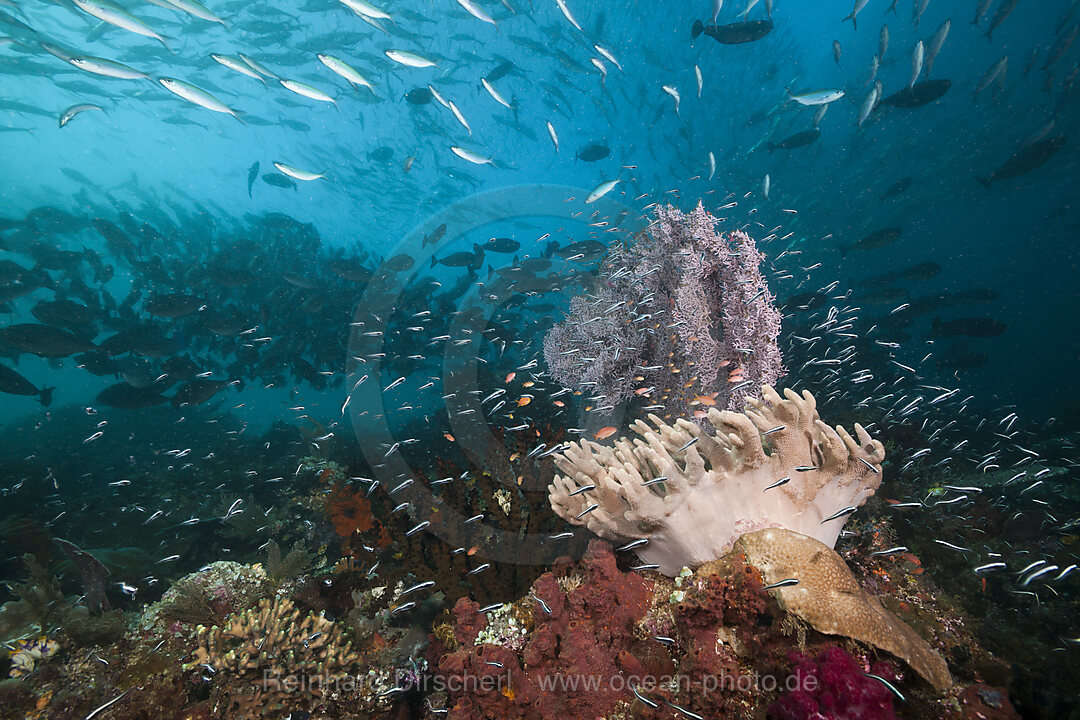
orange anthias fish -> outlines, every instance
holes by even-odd
[[[601,428],[594,436],[597,440],[601,440],[609,437],[613,435],[617,432],[616,428],[612,426],[606,426],[608,427]]]
[[[518,407],[522,407],[528,405],[531,401],[533,397],[525,395],[521,397],[517,402]]]
[[[511,372],[506,376],[505,380],[505,384],[508,384],[513,381],[516,376],[516,372]]]
[[[709,406],[715,406],[716,402],[715,398],[708,395],[698,395],[692,400],[690,404],[693,405],[697,404]]]

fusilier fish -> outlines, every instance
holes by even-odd
[[[238,53],[239,57],[254,70],[261,75],[280,80],[280,76],[279,76],[268,69],[263,65],[249,56],[243,53]]]
[[[391,50],[386,50],[385,55],[393,61],[408,67],[419,68],[435,67],[436,63],[419,55],[407,51]]]
[[[373,20],[378,20],[383,19],[392,21],[392,17],[384,11],[363,0],[340,0],[343,4],[359,16]]]
[[[325,178],[324,174],[315,173],[302,170],[296,168],[280,162],[273,162],[274,166],[281,172],[298,180],[305,181],[312,181],[318,179]]]
[[[483,86],[494,100],[508,109],[512,109],[511,105],[486,78],[482,78],[481,82]]]
[[[307,84],[292,80],[286,79],[282,79],[280,82],[282,86],[294,93],[313,100],[334,104],[336,107],[336,100],[325,93]]]
[[[674,99],[676,115],[679,115],[680,96],[678,90],[674,86],[664,85],[662,87],[663,91],[670,95]]]
[[[170,5],[194,17],[211,22],[219,23],[225,25],[225,21],[196,0],[162,0]]]
[[[590,192],[585,201],[585,204],[590,204],[603,197],[611,191],[621,181],[617,180],[612,180],[600,184]]]
[[[826,89],[797,94],[794,94],[788,91],[789,97],[799,104],[806,106],[811,106],[824,105],[836,101],[843,97],[845,93],[843,89]]]
[[[366,87],[373,93],[375,93],[375,89],[367,79],[346,62],[333,56],[325,54],[317,54],[318,59],[328,68],[351,84],[354,88],[360,86]]]
[[[471,163],[479,165],[486,164],[494,165],[493,158],[485,158],[467,149],[457,146],[451,146],[451,151],[459,157]]]
[[[546,124],[549,135],[552,141],[557,153],[558,153],[559,149],[559,143],[555,128],[549,120]]]
[[[458,4],[474,17],[484,22],[491,24],[497,28],[497,24],[493,18],[471,0],[457,0]]]
[[[105,0],[72,0],[77,7],[87,13],[107,23],[136,34],[155,39],[168,49],[165,38],[156,32],[145,23],[131,15],[121,8]]]
[[[578,22],[574,17],[567,5],[565,0],[555,0],[558,7],[566,19],[578,30],[584,33],[584,31]]]
[[[158,82],[169,91],[190,102],[212,111],[231,115],[239,121],[240,119],[236,112],[209,93],[196,86],[181,80],[167,77],[159,78]]]
[[[241,59],[227,55],[222,54],[212,53],[210,57],[220,64],[228,68],[247,76],[265,83],[263,76],[257,72]]]
[[[121,79],[151,79],[150,76],[121,63],[106,59],[92,56],[79,56],[70,58],[69,63],[79,69],[88,72],[99,75]]]
[[[98,110],[104,112],[103,108],[97,105],[86,103],[69,106],[59,117],[59,127],[63,128],[77,115],[83,112],[91,110]]]

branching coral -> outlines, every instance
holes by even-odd
[[[343,640],[343,631],[337,624],[313,612],[302,618],[291,600],[278,597],[271,601],[263,598],[257,608],[230,616],[223,627],[198,626],[195,659],[184,666],[186,670],[205,664],[220,670],[242,673],[265,667],[282,674],[307,673],[332,673],[347,668],[358,660],[359,656],[351,650],[351,642]]]
[[[612,448],[586,440],[573,443],[554,459],[562,474],[549,487],[549,498],[554,511],[573,524],[585,526],[601,537],[620,543],[645,538],[650,542],[635,551],[645,562],[658,564],[661,572],[672,577],[684,566],[695,567],[726,554],[740,534],[768,527],[784,527],[815,538],[832,548],[847,517],[880,486],[884,446],[856,424],[856,440],[839,425],[834,429],[820,420],[813,395],[806,391],[800,396],[787,389],[784,400],[769,385],[763,388],[763,400],[752,400],[745,413],[711,410],[706,417],[717,433],[711,436],[694,423],[681,419],[672,426],[650,414],[655,429],[639,420],[633,426],[641,437],[632,441],[622,437]]]
[[[227,697],[222,708],[229,717],[263,717],[266,712],[287,712],[292,709],[308,709],[322,696],[324,687],[341,679],[361,659],[345,638],[342,626],[312,612],[303,617],[291,600],[279,597],[272,600],[262,599],[257,608],[231,615],[222,627],[199,626],[196,631],[197,645],[192,660],[184,665],[185,670],[204,668],[225,679]],[[240,680],[235,688],[230,680]]]
[[[671,206],[657,206],[653,224],[627,248],[613,248],[600,264],[601,281],[586,295],[573,298],[567,318],[552,328],[544,339],[544,355],[550,372],[561,384],[583,386],[613,406],[637,394],[681,411],[700,394],[708,395],[708,401],[736,410],[763,384],[775,383],[783,371],[777,340],[782,319],[759,267],[764,257],[751,238],[740,230],[720,235],[714,228],[719,221],[701,206],[686,214]]]

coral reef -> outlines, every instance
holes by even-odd
[[[553,510],[572,524],[585,526],[601,537],[620,543],[648,539],[635,550],[644,562],[658,565],[661,572],[672,577],[684,566],[696,567],[728,552],[740,534],[768,527],[784,527],[817,539],[832,548],[847,518],[880,486],[884,448],[856,423],[856,440],[838,425],[835,430],[820,420],[813,395],[806,391],[800,396],[787,389],[783,400],[770,386],[763,387],[763,400],[752,400],[745,414],[711,409],[706,417],[717,433],[710,436],[694,423],[682,418],[672,426],[651,415],[656,430],[638,419],[632,427],[641,437],[632,441],[623,437],[610,447],[583,439],[570,444],[554,461],[563,473],[548,487]]]
[[[893,695],[886,685],[897,682],[897,678],[889,663],[881,661],[870,668],[870,678],[850,654],[838,647],[830,647],[811,659],[799,653],[792,653],[791,661],[795,666],[796,687],[786,693],[768,709],[777,720],[812,720],[816,718],[828,718],[832,720],[894,720]]]
[[[600,265],[601,280],[589,295],[573,297],[567,318],[544,335],[544,354],[550,374],[563,385],[587,388],[611,407],[636,395],[667,405],[677,412],[686,412],[693,403],[738,409],[761,385],[775,383],[783,371],[777,340],[782,319],[759,267],[764,257],[750,237],[741,231],[718,235],[714,227],[719,221],[699,203],[695,210],[686,214],[671,206],[657,206],[653,223],[628,247],[611,250]]]

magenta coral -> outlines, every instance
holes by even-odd
[[[790,657],[797,667],[789,683],[796,682],[797,687],[787,692],[769,708],[770,715],[780,720],[894,720],[893,695],[881,680],[868,676],[855,658],[841,648],[834,646],[820,652],[814,660],[798,653],[792,653]],[[871,673],[890,683],[898,682],[890,663],[880,662],[871,667]]]

